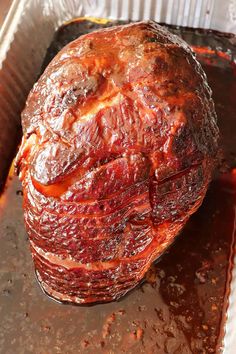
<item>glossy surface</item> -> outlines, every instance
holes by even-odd
[[[218,129],[210,90],[207,84],[205,75],[186,43],[152,21],[116,27],[88,34],[75,40],[62,49],[47,67],[28,97],[22,116],[24,137],[18,157],[18,166],[23,184],[25,219],[38,278],[46,292],[60,300],[78,303],[87,303],[115,300],[137,285],[153,262],[171,243],[191,215],[201,204],[210,180],[217,152]]]
[[[199,59],[203,64],[213,91],[219,125],[222,133],[221,146],[225,154],[224,170],[229,171],[212,183],[202,206],[189,222],[181,235],[148,274],[148,280],[119,301],[90,307],[84,306],[63,306],[43,295],[35,279],[23,222],[22,207],[22,195],[17,178],[9,182],[1,203],[0,221],[1,225],[0,235],[1,239],[0,258],[0,348],[4,354],[21,353],[41,354],[50,352],[50,354],[67,353],[99,353],[158,353],[215,353],[217,342],[220,344],[219,334],[224,322],[223,304],[227,305],[228,279],[230,272],[229,257],[234,234],[235,208],[235,189],[234,174],[230,170],[236,166],[236,129],[235,120],[236,114],[235,97],[236,93],[235,66],[229,60],[215,52],[214,48],[231,48],[233,54],[233,48],[225,35],[219,36],[210,32],[182,29],[171,29],[181,33],[190,44],[207,46],[199,51]],[[209,47],[213,47],[213,52],[208,53]]]

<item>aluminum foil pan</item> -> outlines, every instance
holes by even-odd
[[[6,178],[3,171],[7,169],[7,165],[14,154],[17,137],[19,136],[20,122],[20,113],[23,108],[26,97],[37,77],[47,48],[51,41],[55,30],[63,23],[76,17],[87,16],[99,17],[122,20],[143,20],[152,19],[162,23],[199,28],[208,28],[236,34],[236,0],[158,0],[73,0],[60,0],[56,1],[50,0],[15,0],[0,31],[0,159],[2,163],[0,179]],[[234,354],[236,349],[236,270],[236,266],[232,274],[231,286],[224,339],[224,354]],[[9,145],[9,136],[13,143]],[[8,141],[6,145],[6,136]]]

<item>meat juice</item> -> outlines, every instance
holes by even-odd
[[[2,330],[3,348],[24,348],[25,343],[35,346],[35,353],[50,349],[50,353],[58,353],[54,347],[56,345],[55,334],[60,335],[59,348],[69,353],[77,352],[86,353],[98,352],[127,353],[216,353],[220,348],[229,286],[233,244],[235,240],[235,191],[236,175],[234,169],[236,161],[236,126],[234,120],[236,115],[235,98],[236,91],[235,72],[235,65],[226,55],[212,51],[203,46],[195,48],[199,60],[203,66],[213,93],[221,135],[222,159],[220,168],[210,186],[202,206],[191,218],[175,242],[163,256],[151,268],[142,284],[118,302],[90,307],[82,307],[62,306],[42,296],[35,284],[35,280],[30,275],[33,269],[29,259],[19,263],[19,274],[14,275],[12,268],[19,258],[17,247],[14,252],[11,247],[23,229],[21,206],[21,195],[17,191],[19,187],[17,180],[9,181],[9,186],[5,193],[6,198],[1,214],[1,221],[4,217],[3,227],[1,232],[4,244],[1,252],[12,256],[4,264],[7,271],[7,278],[3,278],[0,315],[5,323]],[[72,23],[67,25],[66,31],[58,32],[59,36],[55,39],[44,63],[56,53],[51,52],[53,46],[58,51],[63,45],[84,32],[86,28],[93,29],[93,24],[84,23],[85,29]],[[12,205],[13,201],[19,210],[12,223]],[[207,47],[210,37],[202,32],[202,38]],[[22,330],[20,339],[16,336],[17,328],[21,323]],[[27,247],[21,238],[19,248]],[[13,303],[17,301],[21,305],[16,307]],[[197,35],[193,30],[191,36]],[[16,338],[12,345],[12,338]]]

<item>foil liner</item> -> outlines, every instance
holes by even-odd
[[[135,21],[152,19],[158,22],[188,27],[213,29],[236,34],[236,0],[133,0],[60,0],[56,1],[50,0],[14,0],[0,33],[0,159],[5,161],[10,160],[14,150],[13,144],[20,125],[20,113],[24,106],[25,100],[39,73],[46,50],[50,43],[56,29],[63,23],[76,17],[89,16],[123,20],[131,20]],[[225,331],[223,342],[223,354],[234,354],[236,349],[236,256],[234,262],[234,268],[231,275],[231,279],[228,310],[226,314]],[[4,140],[12,138],[12,150]]]

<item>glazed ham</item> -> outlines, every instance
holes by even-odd
[[[16,163],[22,181],[24,193],[24,215],[37,275],[42,288],[51,296],[61,301],[80,303],[102,302],[117,299],[136,286],[144,276],[154,260],[163,253],[186,223],[190,216],[201,204],[206,192],[216,160],[218,135],[214,106],[204,72],[187,44],[154,22],[147,22],[115,27],[84,35],[63,48],[51,62],[30,93],[22,117],[24,135]]]

